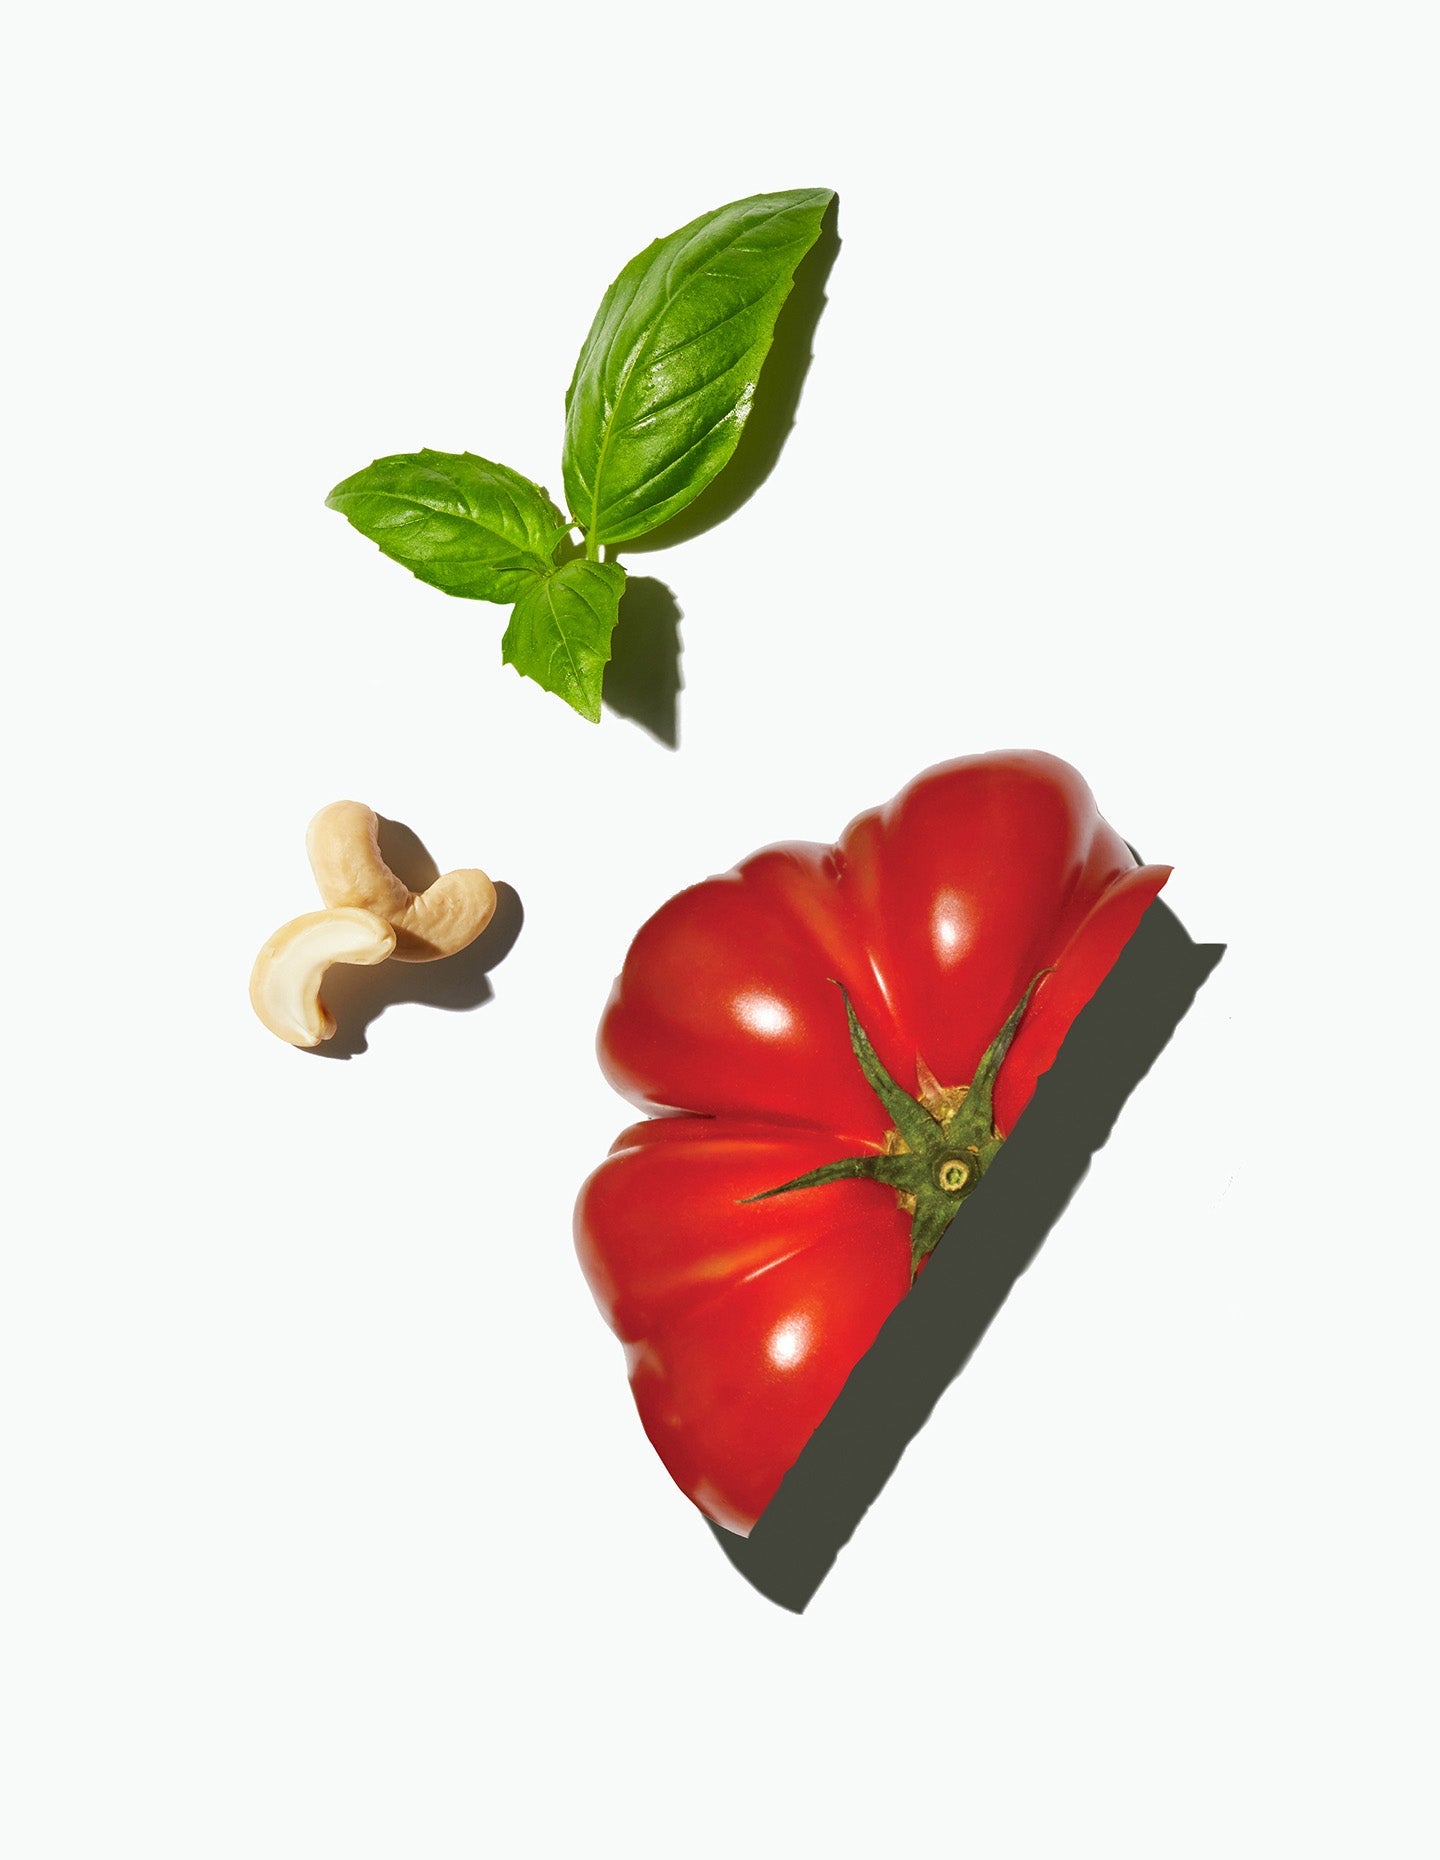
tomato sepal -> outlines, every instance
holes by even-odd
[[[930,1095],[938,1110],[905,1091],[886,1070],[857,1016],[847,990],[837,981],[844,1002],[852,1051],[865,1080],[894,1121],[887,1149],[835,1160],[743,1201],[741,1205],[844,1180],[868,1179],[895,1189],[911,1218],[911,1280],[917,1274],[1004,1143],[995,1125],[993,1098],[997,1077],[1037,986],[1053,969],[1039,970],[982,1056],[969,1085],[946,1090],[930,1079]]]

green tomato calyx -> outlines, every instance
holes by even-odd
[[[986,1048],[969,1086],[944,1090],[921,1065],[917,1070],[925,1081],[923,1097],[916,1098],[900,1087],[885,1069],[859,1021],[844,986],[838,983],[845,1004],[851,1047],[862,1074],[892,1120],[885,1150],[831,1162],[746,1200],[756,1201],[845,1179],[869,1179],[891,1186],[912,1218],[911,1279],[947,1229],[963,1201],[973,1192],[1004,1142],[994,1126],[993,1097],[997,1076],[1037,986],[1050,969],[1036,973],[1000,1031]]]

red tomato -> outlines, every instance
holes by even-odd
[[[1072,767],[1044,753],[1019,752],[961,758],[924,773],[886,806],[858,817],[834,846],[776,845],[670,900],[640,929],[599,1028],[599,1058],[611,1083],[654,1117],[626,1131],[582,1189],[576,1213],[576,1246],[599,1307],[624,1343],[634,1395],[648,1436],[681,1489],[718,1524],[747,1535],[964,1196],[973,1188],[1170,870],[1137,864]]]

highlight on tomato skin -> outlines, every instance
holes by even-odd
[[[925,772],[886,805],[857,817],[834,845],[775,845],[670,900],[637,932],[601,1023],[598,1047],[606,1077],[650,1117],[628,1129],[579,1192],[576,1249],[600,1310],[624,1344],[634,1398],[647,1434],[676,1483],[717,1524],[746,1536],[1032,1096],[1037,1082],[1168,876],[1169,867],[1139,866],[1070,765],[1037,751],[964,757]],[[944,1244],[963,1244],[963,1218]]]

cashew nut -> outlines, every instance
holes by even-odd
[[[458,952],[470,944],[488,924],[496,908],[496,892],[487,874],[477,869],[457,869],[438,878],[421,894],[412,893],[384,862],[379,849],[377,816],[368,806],[352,801],[339,801],[321,809],[307,829],[307,852],[320,893],[328,907],[354,907],[382,918],[394,928],[394,955],[398,961],[427,961]]]
[[[320,998],[319,990],[327,967],[336,962],[366,966],[383,962],[394,950],[397,934],[389,923],[363,909],[343,908],[306,913],[285,924],[262,946],[250,979],[250,1001],[266,1028],[295,1046],[314,1047],[335,1034],[336,1022]]]

